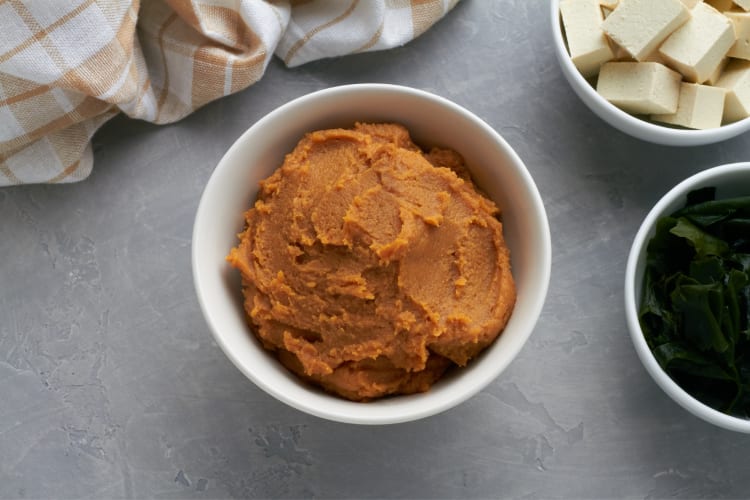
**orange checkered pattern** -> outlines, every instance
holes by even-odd
[[[275,54],[291,67],[316,59],[396,47],[414,39],[445,15],[459,0],[44,0],[0,0],[0,185],[69,182],[85,179],[94,165],[90,139],[99,127],[118,113],[160,124],[174,122],[212,100],[245,89],[261,78],[271,57]]]

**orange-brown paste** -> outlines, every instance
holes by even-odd
[[[413,143],[406,128],[395,124],[357,124],[353,129],[318,130],[305,136],[275,173],[262,182],[257,202],[245,215],[247,226],[227,260],[241,272],[246,312],[258,338],[291,371],[333,393],[352,400],[365,400],[392,394],[424,392],[452,365],[464,366],[503,331],[515,301],[515,290],[497,206],[476,190],[457,152],[435,148],[425,154]]]

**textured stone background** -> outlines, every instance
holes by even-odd
[[[96,162],[92,176],[83,183],[65,186],[34,186],[0,189],[0,498],[410,497],[519,497],[530,498],[747,497],[750,489],[747,461],[750,438],[711,427],[682,410],[658,390],[638,361],[625,328],[622,287],[627,252],[641,219],[660,196],[681,179],[709,166],[750,159],[750,135],[708,148],[676,149],[645,144],[613,130],[586,109],[566,84],[553,57],[546,0],[464,0],[448,17],[412,44],[392,51],[317,62],[290,71],[274,60],[259,85],[207,106],[178,124],[159,127],[118,117],[95,137]],[[189,257],[192,224],[201,190],[223,152],[249,126],[270,110],[300,95],[329,86],[356,82],[385,82],[409,85],[438,93],[474,111],[505,136],[527,164],[542,193],[550,219],[553,241],[553,271],[548,301],[533,336],[507,372],[479,395],[451,411],[416,423],[372,428],[330,423],[285,407],[252,385],[226,359],[208,333],[193,291]]]

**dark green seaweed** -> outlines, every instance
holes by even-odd
[[[685,207],[657,221],[655,234],[648,244],[646,266],[639,315],[641,326],[648,344],[660,366],[684,389],[703,402],[728,414],[750,417],[750,197],[715,200],[715,188],[705,188],[689,193]]]

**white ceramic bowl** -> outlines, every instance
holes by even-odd
[[[655,224],[660,217],[670,214],[684,206],[687,193],[695,189],[712,186],[716,187],[716,198],[725,198],[750,195],[750,162],[719,166],[698,173],[681,182],[662,197],[647,215],[635,237],[626,266],[624,297],[627,323],[631,337],[638,355],[648,372],[659,386],[678,404],[699,418],[723,428],[741,432],[750,433],[750,420],[731,416],[716,410],[700,402],[684,390],[664,372],[652,353],[645,340],[638,318],[646,259],[646,251],[648,243],[655,233]]]
[[[218,343],[233,363],[259,387],[280,400],[302,411],[335,421],[364,424],[386,424],[413,420],[441,412],[469,398],[495,379],[517,355],[531,333],[542,309],[550,277],[551,251],[548,222],[541,198],[529,172],[511,147],[489,126],[467,110],[445,99],[420,90],[397,86],[376,84],[361,84],[331,88],[300,97],[276,109],[257,122],[239,138],[220,161],[208,182],[199,204],[193,232],[192,261],[196,291],[205,318]],[[388,398],[366,403],[351,402],[327,394],[301,382],[260,346],[247,324],[243,310],[239,274],[225,263],[225,257],[238,240],[236,236],[243,228],[243,214],[254,202],[259,181],[272,173],[306,132],[324,128],[352,126],[355,121],[398,121],[410,130],[415,141],[423,146],[441,145],[453,148],[464,156],[478,185],[498,204],[503,213],[505,237],[511,251],[513,272],[517,286],[517,303],[505,331],[493,345],[465,369],[456,370],[440,381],[428,393]]]
[[[722,126],[718,128],[706,130],[694,130],[674,128],[643,120],[627,113],[618,108],[599,95],[591,84],[580,73],[572,62],[568,52],[562,29],[559,10],[560,0],[551,0],[551,22],[554,50],[561,67],[563,74],[575,92],[588,107],[602,119],[621,131],[639,139],[658,144],[673,146],[695,146],[715,143],[729,139],[750,130],[750,118]]]

